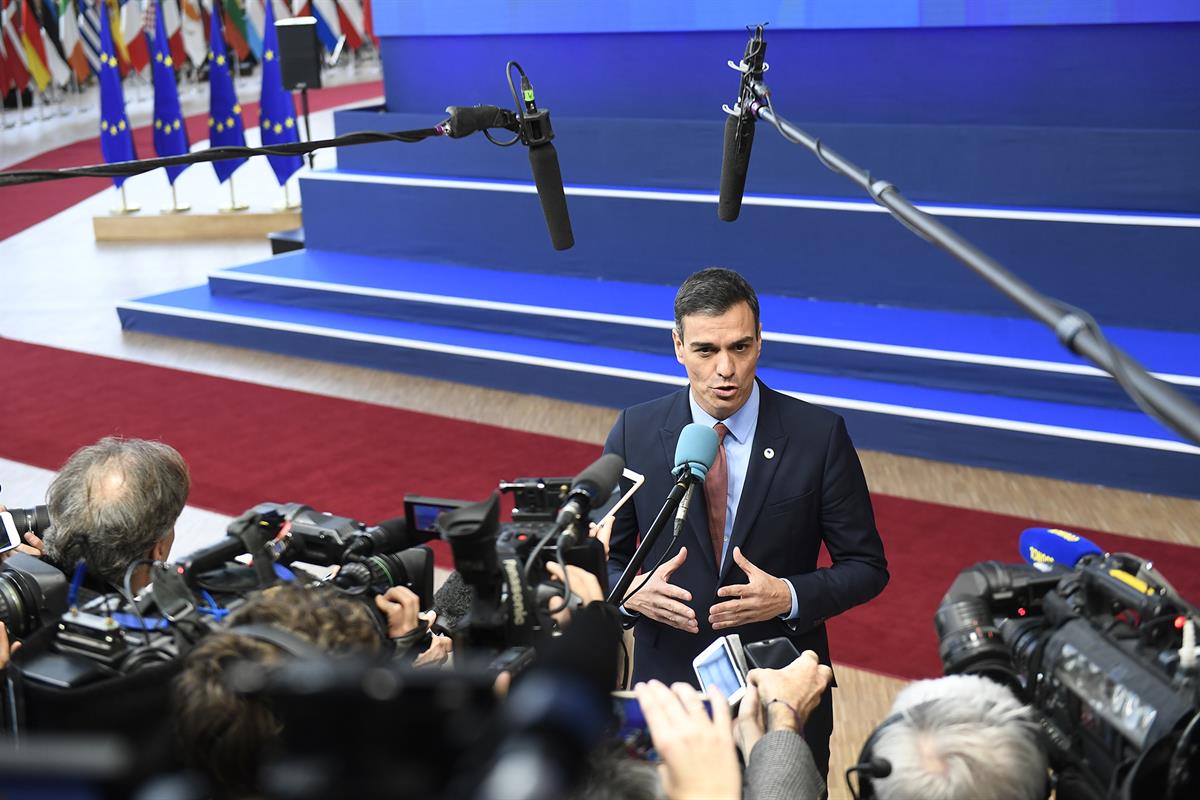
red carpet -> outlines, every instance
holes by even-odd
[[[192,505],[234,515],[261,501],[298,501],[370,522],[400,514],[405,492],[466,499],[483,498],[505,478],[574,474],[598,455],[598,446],[367,404],[194,374],[0,339],[0,367],[8,379],[0,401],[0,457],[55,470],[75,448],[109,434],[163,439],[179,449],[192,468]],[[882,597],[831,622],[832,651],[839,662],[909,678],[941,674],[931,617],[957,572],[980,560],[1018,561],[1017,538],[1022,528],[1047,523],[877,495],[875,505],[893,577]],[[1107,550],[1133,552],[1157,561],[1183,595],[1200,600],[1200,549],[1081,530]],[[8,497],[6,503],[25,506],[42,499]],[[17,376],[36,376],[32,388]]]
[[[110,179],[78,178],[66,181],[45,182],[0,190],[4,212],[0,217],[0,241],[48,218],[111,186]],[[98,137],[67,145],[8,167],[5,171],[32,169],[57,169],[103,163]],[[315,112],[383,95],[382,81],[372,81],[310,91],[310,110]],[[154,157],[152,127],[148,125],[134,129],[135,149],[141,158]],[[191,142],[208,139],[207,113],[188,116],[185,120]],[[259,103],[255,101],[243,104],[243,117],[248,127],[257,124]]]

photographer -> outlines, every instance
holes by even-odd
[[[174,713],[181,752],[189,764],[202,772],[221,796],[235,796],[253,791],[258,769],[280,735],[280,725],[268,707],[260,701],[237,694],[227,685],[227,668],[235,662],[247,662],[265,668],[302,655],[286,646],[290,640],[327,656],[379,656],[385,647],[366,606],[325,589],[283,585],[257,592],[228,617],[227,628],[209,635],[188,655],[173,688]],[[419,623],[416,595],[404,587],[394,587],[375,601],[387,619],[387,634],[394,640],[424,629]],[[430,645],[434,655],[421,654],[414,665],[436,664],[445,658],[440,645]],[[254,632],[264,627],[282,637],[282,645]]]
[[[80,448],[70,457],[53,480],[47,492],[47,505],[51,526],[44,538],[44,558],[69,575],[81,559],[87,568],[84,586],[99,593],[123,587],[128,576],[128,589],[136,594],[149,580],[146,566],[132,566],[143,560],[166,560],[175,538],[174,526],[186,503],[190,485],[189,471],[181,455],[167,444],[147,440],[106,437],[95,444]]]
[[[1042,800],[1048,796],[1048,763],[1038,739],[1038,727],[1029,708],[1021,703],[1006,687],[976,675],[957,675],[934,680],[919,681],[905,688],[896,698],[890,715],[871,736],[859,762],[882,758],[890,764],[890,775],[871,779],[874,795],[881,800],[949,800],[966,797],[978,800]]]

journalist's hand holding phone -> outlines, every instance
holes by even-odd
[[[662,784],[669,800],[734,799],[742,797],[741,773],[734,744],[729,703],[716,688],[710,691],[711,720],[702,695],[688,684],[676,683],[669,689],[657,680],[637,685],[635,692],[656,750],[662,761]]]
[[[689,633],[699,633],[695,610],[686,604],[692,602],[692,594],[685,589],[670,583],[670,579],[687,558],[687,548],[682,546],[678,554],[658,567],[644,585],[623,603],[623,608],[632,613],[637,613],[654,620]],[[642,584],[641,579],[632,585],[635,589]]]
[[[815,651],[807,650],[784,669],[754,669],[747,674],[747,683],[756,688],[762,704],[766,709],[768,716],[781,713],[794,714],[798,725],[803,725],[817,705],[833,679],[830,667],[820,664]],[[771,703],[783,703],[787,708],[771,708]]]

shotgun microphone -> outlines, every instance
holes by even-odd
[[[766,44],[763,38],[763,26],[758,25],[748,42],[741,64],[734,66],[742,75],[739,85],[739,98],[734,109],[724,108],[728,114],[724,131],[724,147],[720,185],[718,212],[719,220],[732,222],[738,218],[742,202],[755,129],[756,118],[751,110],[753,95],[749,87],[752,82],[761,81],[766,67],[764,61]]]
[[[515,62],[511,62],[520,72],[520,102],[523,107],[518,115],[521,141],[527,145],[532,174],[554,249],[559,250],[569,249],[574,245],[574,241],[557,153],[551,141],[554,136],[547,109],[539,109],[536,104],[533,90],[529,79]]]

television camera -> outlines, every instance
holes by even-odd
[[[1021,539],[1028,564],[979,563],[961,572],[948,590],[934,618],[945,674],[978,673],[1010,687],[1037,712],[1060,800],[1155,797],[1173,800],[1200,796],[1200,686],[1195,631],[1200,615],[1147,560],[1130,554],[1107,554],[1074,533],[1032,528]]]

